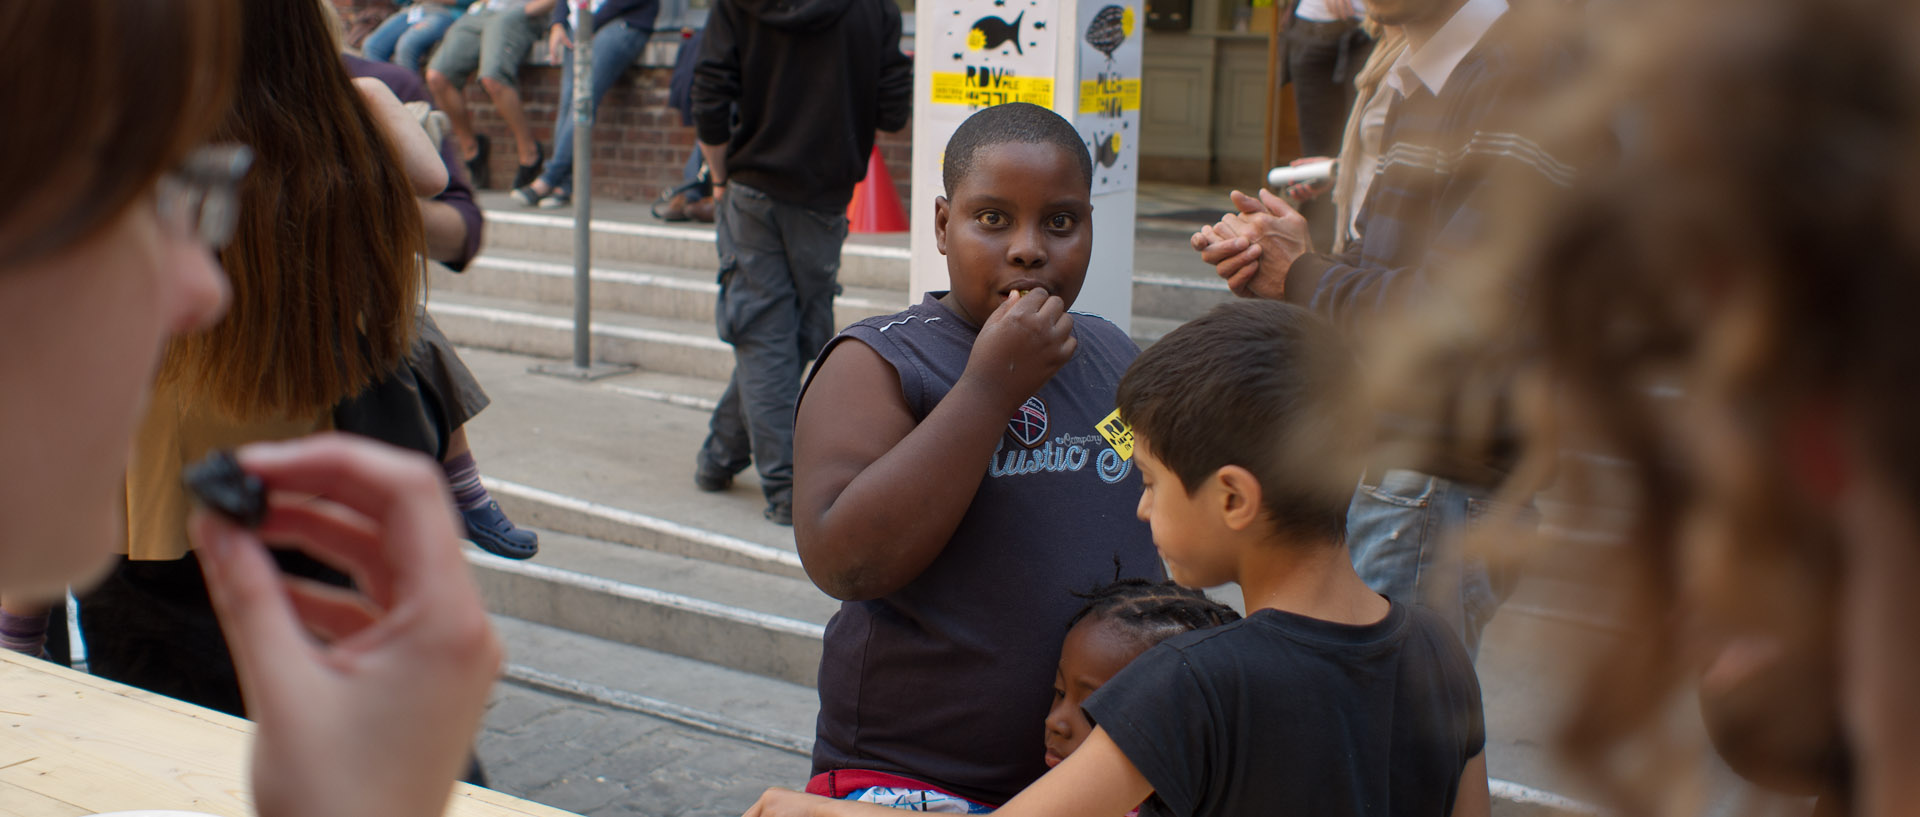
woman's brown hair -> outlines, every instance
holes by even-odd
[[[238,15],[232,0],[61,0],[61,2],[0,2],[0,102],[8,123],[0,132],[0,220],[0,268],[22,263],[81,241],[108,224],[207,137],[226,109],[239,50]]]
[[[235,419],[299,416],[328,407],[358,392],[396,366],[407,349],[420,285],[424,235],[417,202],[390,143],[344,69],[319,0],[246,0],[242,15],[243,49],[235,104],[216,137],[250,146],[255,154],[252,170],[240,188],[238,230],[219,258],[232,280],[233,303],[225,318],[208,332],[176,340],[168,350],[160,378]]]
[[[1910,45],[1920,8],[1871,0],[1688,0],[1682,3],[1621,1],[1586,22],[1593,69],[1541,113],[1569,143],[1599,144],[1594,134],[1618,135],[1618,155],[1597,157],[1572,189],[1513,203],[1501,235],[1447,306],[1454,314],[1402,332],[1398,364],[1382,382],[1426,372],[1417,389],[1462,377],[1460,367],[1434,365],[1502,344],[1531,364],[1530,474],[1547,473],[1563,449],[1598,451],[1620,464],[1610,480],[1563,470],[1556,488],[1578,524],[1611,517],[1620,539],[1622,637],[1596,661],[1569,709],[1561,743],[1575,767],[1595,773],[1625,814],[1699,812],[1686,798],[1698,755],[1699,712],[1723,757],[1745,776],[1775,789],[1835,797],[1842,810],[1850,782],[1840,696],[1842,557],[1835,525],[1821,504],[1845,477],[1822,467],[1820,430],[1837,426],[1867,442],[1877,468],[1908,497],[1920,496],[1920,354],[1912,314],[1920,298],[1920,54]],[[1715,687],[1709,668],[1733,640],[1755,635],[1777,648],[1776,660],[1735,687]],[[1512,350],[1510,328],[1520,326],[1524,349]]]

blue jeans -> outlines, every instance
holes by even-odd
[[[1482,630],[1517,582],[1520,567],[1516,559],[1479,552],[1467,553],[1465,537],[1491,511],[1504,510],[1490,498],[1493,491],[1409,470],[1395,469],[1378,475],[1377,484],[1361,482],[1348,511],[1348,547],[1356,570],[1369,587],[1399,603],[1418,603],[1438,613],[1459,635],[1470,656],[1477,656]],[[1537,524],[1537,516],[1531,508],[1514,509],[1521,524]]]
[[[774,201],[763,193],[734,180],[717,208],[716,243],[720,263],[716,326],[720,339],[734,346],[735,369],[710,421],[710,434],[699,453],[705,470],[734,474],[752,464],[757,468],[764,493],[771,506],[790,502],[792,481],[792,442],[802,371],[834,334],[833,298],[841,291],[836,278],[848,225],[844,212],[824,212]]]
[[[438,5],[420,4],[403,9],[386,19],[363,43],[363,53],[366,58],[400,65],[418,74],[432,50],[441,40],[460,12],[453,8]]]
[[[699,180],[701,172],[704,167],[704,160],[701,149],[696,141],[688,160],[683,169],[683,185],[691,184]],[[688,188],[684,195],[684,201],[688,204],[698,201],[706,196],[705,186],[697,185]]]
[[[599,103],[627,69],[637,60],[651,36],[651,31],[633,27],[626,20],[616,20],[604,28],[593,31],[591,105],[596,112]],[[554,150],[541,177],[551,189],[570,191],[572,183],[572,163],[574,148],[572,50],[567,50],[564,56],[560,99],[554,132]]]

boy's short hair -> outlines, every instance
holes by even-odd
[[[1261,485],[1262,503],[1277,531],[1313,540],[1345,541],[1347,510],[1360,470],[1365,418],[1358,406],[1354,359],[1333,328],[1303,308],[1270,301],[1238,301],[1222,305],[1169,333],[1138,357],[1121,380],[1117,394],[1118,410],[1153,454],[1191,493],[1224,466],[1237,465],[1250,472]]]
[[[948,142],[943,159],[942,180],[946,195],[952,196],[960,181],[970,172],[973,160],[980,148],[1005,143],[1054,144],[1072,157],[1090,193],[1093,170],[1091,153],[1073,125],[1050,109],[1029,103],[1016,102],[992,106],[974,113],[960,125]]]

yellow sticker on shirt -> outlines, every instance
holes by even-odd
[[[1110,444],[1123,460],[1130,460],[1135,447],[1133,431],[1128,423],[1120,417],[1120,411],[1116,409],[1097,424],[1097,430]]]

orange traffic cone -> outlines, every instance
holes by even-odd
[[[866,233],[904,232],[909,229],[908,220],[878,146],[871,153],[866,177],[857,184],[847,210],[850,233]]]

